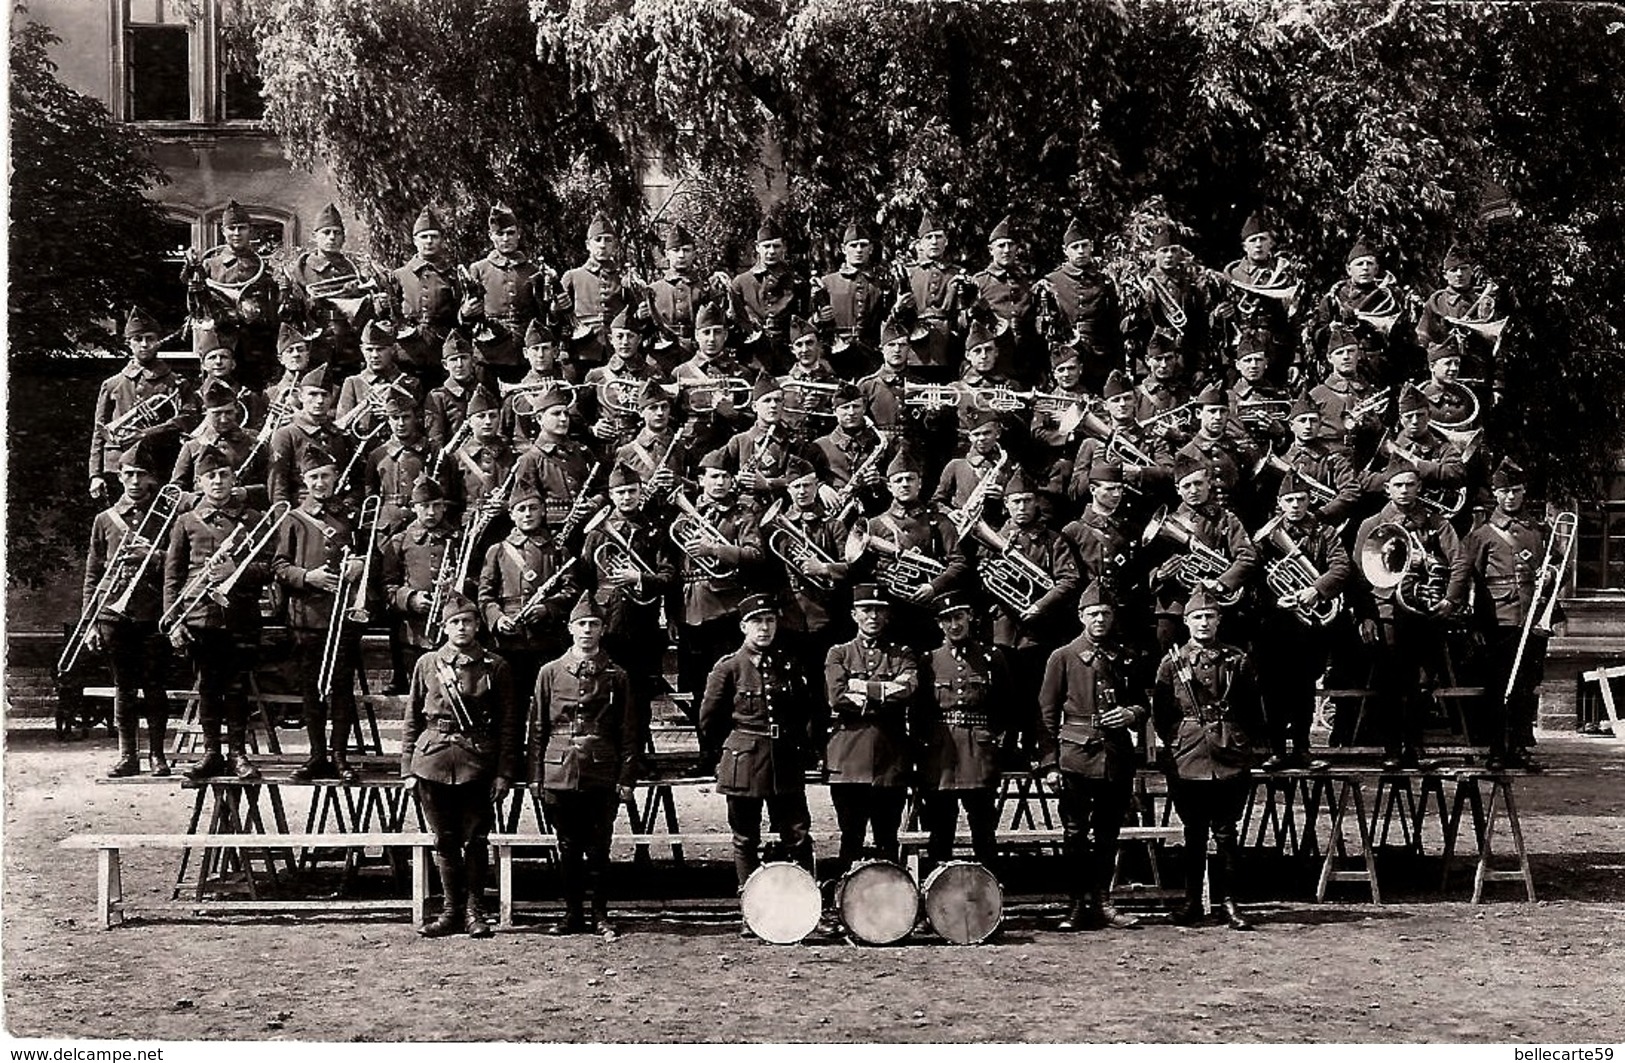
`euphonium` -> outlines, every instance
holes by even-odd
[[[833,581],[826,575],[813,575],[804,571],[803,565],[809,561],[831,566],[837,564],[836,560],[820,547],[798,527],[796,522],[784,514],[782,500],[776,500],[761,518],[761,526],[770,529],[766,539],[767,548],[783,562],[790,572],[820,592],[827,592],[833,589]]]
[[[1266,523],[1252,538],[1255,543],[1269,542],[1283,556],[1265,563],[1266,582],[1277,600],[1298,594],[1307,589],[1312,589],[1323,575],[1282,526],[1282,517],[1278,515]],[[1295,604],[1290,607],[1296,616],[1306,624],[1311,626],[1331,624],[1341,610],[1341,597],[1335,597],[1306,604]]]
[[[130,442],[138,434],[178,415],[180,409],[176,396],[167,392],[159,392],[142,399],[123,414],[107,422],[103,430],[108,441],[116,445]]]
[[[1231,560],[1201,541],[1192,529],[1182,521],[1165,505],[1157,510],[1141,535],[1142,546],[1161,538],[1172,542],[1184,552],[1177,559],[1174,577],[1179,583],[1192,590],[1204,582],[1216,582],[1232,565]],[[1239,587],[1215,596],[1221,605],[1228,607],[1240,602],[1243,590]]]
[[[720,530],[703,516],[680,490],[672,493],[672,500],[682,514],[671,523],[670,533],[674,543],[710,579],[718,580],[733,578],[738,569],[724,564],[714,557],[694,554],[693,548],[701,544],[724,545],[729,541]]]
[[[1390,521],[1375,526],[1363,545],[1358,560],[1362,573],[1374,589],[1392,589],[1396,605],[1412,614],[1427,614],[1443,599],[1448,588],[1449,563],[1428,550],[1422,538],[1400,522]]]
[[[977,569],[987,590],[1017,614],[1033,606],[1054,588],[1055,580],[1051,574],[1017,550],[983,520],[978,520],[972,530],[972,534],[995,553],[978,558]]]
[[[638,593],[627,587],[625,592],[630,600],[640,605],[651,605],[660,599],[660,591],[650,583],[658,574],[654,566],[638,553],[630,539],[607,522],[613,511],[613,506],[605,505],[588,521],[583,530],[583,535],[590,535],[595,529],[602,528],[606,538],[593,552],[592,561],[598,572],[609,573],[628,567],[635,568],[645,579],[645,589]]]
[[[104,612],[120,615],[128,608],[130,599],[144,577],[153,557],[161,555],[167,544],[167,534],[176,516],[182,492],[177,484],[170,483],[160,488],[138,525],[124,535],[118,548],[107,561],[105,570],[65,646],[56,666],[57,675],[64,675],[73,668],[88,636]]]
[[[853,563],[866,552],[875,552],[888,560],[876,573],[877,580],[887,592],[898,598],[911,598],[916,588],[921,584],[930,583],[947,570],[944,564],[913,549],[902,548],[894,542],[873,536],[860,527],[854,527],[845,544],[844,559]]]

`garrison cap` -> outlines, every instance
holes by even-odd
[[[883,347],[895,342],[909,340],[909,333],[895,319],[888,317],[882,324],[880,340]]]
[[[325,467],[337,467],[337,459],[318,446],[308,446],[300,456],[299,467],[301,474]]]
[[[193,467],[194,476],[200,478],[220,469],[235,469],[225,452],[213,445],[202,447],[195,459]]]
[[[792,455],[786,458],[783,469],[783,474],[787,482],[793,482],[816,475],[817,471],[811,463],[804,458],[797,455]]]
[[[1328,355],[1345,348],[1358,348],[1358,342],[1352,331],[1340,324],[1332,324],[1328,330],[1327,351]]]
[[[693,246],[696,242],[694,236],[679,222],[675,222],[667,229],[664,239],[664,248],[669,251],[679,249],[685,246]]]
[[[698,463],[698,469],[719,471],[731,474],[732,470],[728,468],[725,458],[724,448],[718,448],[705,454]]]
[[[1260,214],[1255,212],[1248,216],[1241,230],[1240,239],[1245,241],[1255,235],[1273,232],[1265,223]]]
[[[1358,237],[1346,256],[1345,263],[1351,263],[1358,259],[1366,257],[1380,258],[1376,249],[1365,235]]]
[[[640,392],[638,401],[640,409],[663,402],[670,403],[672,399],[671,395],[662,384],[655,380],[651,379],[646,381]]]
[[[1303,416],[1320,416],[1320,408],[1305,394],[1300,394],[1294,400],[1289,412],[1289,420],[1294,420]]]
[[[966,412],[965,421],[967,432],[974,432],[982,428],[991,426],[997,429],[1001,427],[1000,417],[997,411],[987,407],[977,406],[971,408]]]
[[[1447,338],[1443,341],[1429,344],[1427,348],[1427,360],[1430,365],[1441,359],[1451,357],[1461,357],[1460,347],[1452,340]]]
[[[157,458],[150,443],[143,438],[123,451],[119,459],[119,467],[121,471],[126,469],[143,471],[157,475],[159,469]]]
[[[617,462],[611,471],[608,480],[608,487],[612,489],[621,487],[641,485],[643,480],[637,471],[623,463]]]
[[[235,407],[238,401],[236,390],[230,385],[221,380],[211,378],[204,384],[200,394],[202,407],[206,410]]]
[[[127,338],[144,333],[162,334],[162,330],[157,321],[141,307],[137,306],[132,308],[127,318],[122,334]]]
[[[1475,258],[1467,248],[1459,244],[1452,244],[1448,250],[1443,262],[1442,268],[1448,271],[1466,265],[1474,264]]]
[[[334,204],[330,202],[320,211],[313,224],[313,231],[319,231],[326,228],[337,228],[343,231],[344,225],[343,220]]]
[[[1173,477],[1176,484],[1183,482],[1186,478],[1199,472],[1205,472],[1209,470],[1209,463],[1204,457],[1182,450],[1175,454],[1173,461]]]
[[[888,479],[905,474],[921,475],[923,471],[921,464],[908,449],[902,449],[892,460],[887,467],[886,474]]]
[[[587,233],[587,239],[591,240],[604,235],[616,235],[616,230],[605,212],[600,211],[595,213],[590,223]]]
[[[465,595],[458,591],[452,590],[445,594],[442,605],[442,622],[447,622],[455,617],[467,614],[478,615],[478,609],[475,603]]]
[[[727,327],[726,315],[724,309],[715,302],[706,302],[700,306],[696,313],[695,320],[695,330],[711,327]]]
[[[1063,247],[1081,241],[1089,241],[1093,239],[1084,229],[1079,219],[1074,217],[1069,220],[1062,239]]]
[[[524,335],[523,346],[530,347],[555,343],[556,339],[551,329],[544,323],[537,319],[532,319],[528,324]]]
[[[1155,328],[1147,340],[1146,354],[1147,358],[1169,355],[1174,356],[1179,353],[1178,337],[1173,333],[1160,328]]]
[[[1229,400],[1222,385],[1215,383],[1211,383],[1204,387],[1195,400],[1197,407],[1228,406]]]
[[[507,501],[507,508],[511,510],[522,503],[530,501],[540,504],[542,500],[541,490],[534,482],[519,480],[513,489]]]
[[[1121,370],[1112,370],[1108,375],[1104,383],[1102,393],[1103,399],[1110,399],[1117,396],[1134,392],[1135,387],[1131,379]]]
[[[251,218],[247,212],[236,200],[232,199],[228,203],[221,217],[221,226],[242,225],[251,224]]]
[[[216,350],[224,349],[230,351],[230,346],[225,343],[217,332],[212,329],[196,328],[193,332],[193,353],[200,358]]]
[[[395,335],[391,329],[377,320],[369,320],[365,326],[360,339],[360,343],[365,346],[379,346],[386,347],[393,346],[396,341]]]
[[[1002,240],[1009,240],[1014,238],[1012,232],[1012,218],[1006,214],[996,225],[989,234],[988,240],[990,244]]]
[[[1058,368],[1074,361],[1081,361],[1081,356],[1078,350],[1069,344],[1056,342],[1050,344],[1049,355],[1052,368]]]
[[[1010,475],[1004,484],[1004,498],[1008,500],[1014,497],[1034,495],[1036,490],[1033,481],[1023,470],[1018,467]]]
[[[610,330],[638,331],[634,321],[631,306],[626,306],[612,320],[610,324]]]
[[[1240,336],[1233,356],[1238,360],[1253,355],[1267,355],[1267,351],[1258,332],[1250,329],[1242,332]]]
[[[425,504],[445,500],[444,491],[438,482],[426,475],[420,475],[413,485],[410,495],[410,501],[414,504]]]
[[[570,394],[567,390],[561,387],[549,387],[530,403],[534,411],[539,414],[551,408],[568,405],[571,401]]]
[[[1110,462],[1112,463],[1095,463],[1090,466],[1088,472],[1089,483],[1118,484],[1124,483],[1124,470],[1120,463]]]
[[[758,375],[753,384],[751,394],[751,402],[755,402],[775,396],[782,397],[783,387],[778,378],[765,372]]]
[[[480,385],[475,388],[469,398],[466,408],[466,414],[470,417],[487,412],[499,410],[501,405],[500,400],[486,386]]]
[[[875,241],[874,229],[862,218],[855,217],[849,221],[843,234],[842,245],[862,240]]]
[[[418,403],[415,395],[405,387],[392,386],[387,389],[382,405],[385,415],[400,415],[418,412]]]
[[[412,228],[412,236],[425,232],[443,232],[443,225],[439,216],[432,207],[425,205],[414,221]]]
[[[1309,489],[1295,469],[1289,469],[1281,478],[1277,490],[1277,499],[1292,494],[1307,493]]]
[[[1509,458],[1504,457],[1498,465],[1492,475],[1491,482],[1492,489],[1506,489],[1526,485],[1528,481],[1526,471],[1520,466]]]
[[[309,341],[306,336],[289,323],[283,322],[279,327],[276,342],[276,351],[279,355],[291,347],[298,345],[308,345]]]
[[[1400,476],[1408,474],[1420,478],[1420,472],[1413,464],[1401,458],[1395,457],[1382,471],[1379,475],[1381,483],[1385,486],[1395,480]]]
[[[788,339],[791,344],[805,337],[817,337],[817,331],[810,322],[798,316],[792,316],[789,328]]]
[[[1096,578],[1091,581],[1079,598],[1078,611],[1080,615],[1086,610],[1093,607],[1102,607],[1115,608],[1117,604],[1109,589],[1105,587],[1101,579]]]
[[[1217,612],[1221,610],[1221,606],[1218,600],[1204,587],[1197,587],[1190,595],[1184,603],[1183,614],[1187,617],[1198,611],[1212,611]]]
[[[928,211],[923,213],[917,233],[917,238],[924,238],[934,233],[941,232],[945,233],[947,229]]]
[[[567,621],[572,624],[578,620],[589,619],[597,619],[601,621],[604,619],[604,614],[590,591],[584,590],[572,608]]]
[[[762,243],[783,239],[784,235],[775,216],[769,215],[762,219],[756,234],[756,243]]]
[[[1177,247],[1182,246],[1180,239],[1171,223],[1164,222],[1156,225],[1152,232],[1152,250],[1158,250],[1168,247]]]
[[[443,359],[448,356],[460,354],[473,356],[473,348],[469,337],[457,329],[451,329],[443,340],[441,355]]]
[[[492,231],[497,231],[505,228],[518,226],[518,220],[512,209],[504,203],[498,202],[491,206],[488,213],[488,228]]]
[[[333,388],[332,374],[328,365],[324,364],[315,367],[304,374],[300,379],[299,384],[300,388],[313,388],[327,391]]]
[[[832,407],[837,408],[851,403],[864,401],[862,393],[855,384],[849,381],[843,380],[838,383],[832,401]]]
[[[1430,409],[1430,405],[1424,394],[1412,383],[1407,383],[1399,395],[1398,409],[1401,414]]]
[[[971,325],[965,341],[967,351],[976,347],[995,343],[995,338],[993,334],[983,322],[976,320]]]

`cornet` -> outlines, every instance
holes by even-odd
[[[740,377],[725,376],[721,377],[684,377],[677,380],[679,390],[689,393],[691,409],[696,413],[707,413],[714,409],[720,395],[726,395],[735,407],[743,407],[749,404],[752,387],[750,382]],[[696,401],[702,398],[708,399],[703,403]]]
[[[828,575],[806,573],[804,565],[811,562],[829,566],[837,565],[835,559],[813,541],[796,523],[783,512],[783,500],[776,500],[761,518],[761,526],[770,529],[766,539],[767,548],[783,562],[791,573],[818,591],[827,593],[833,589],[834,583]]]
[[[1197,407],[1194,399],[1173,408],[1154,414],[1144,420],[1137,422],[1140,429],[1155,435],[1162,435],[1175,431],[1186,431],[1191,427]]]
[[[123,414],[106,423],[103,428],[106,439],[115,445],[127,444],[142,432],[178,416],[180,409],[177,398],[169,392],[159,392],[142,399]]]
[[[967,389],[962,385],[955,383],[945,384],[904,381],[904,402],[905,406],[922,407],[932,412],[958,407],[965,396]]]
[[[972,529],[972,534],[995,553],[978,559],[977,568],[985,588],[1018,615],[1035,605],[1055,587],[1055,579],[1051,574],[1013,547],[983,520],[978,520]]]

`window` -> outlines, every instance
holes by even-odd
[[[221,73],[221,84],[222,98],[220,112],[225,121],[258,121],[264,117],[264,103],[261,96],[262,82],[257,72],[223,69]]]
[[[188,121],[192,119],[193,65],[193,24],[183,7],[160,0],[128,0],[124,35],[125,101],[126,117],[133,121]]]
[[[1574,581],[1575,590],[1580,594],[1625,592],[1625,471],[1619,471],[1599,483],[1595,501],[1584,503],[1578,509],[1579,524]]]
[[[236,0],[108,0],[113,14],[113,95],[115,116],[125,121],[188,125],[242,123],[256,127],[263,118],[262,83],[254,66],[252,44],[242,29]]]
[[[258,254],[267,259],[277,254],[283,247],[294,247],[295,226],[294,215],[284,210],[250,204],[243,204],[251,219],[253,246]],[[205,249],[224,243],[220,222],[220,216],[224,209],[224,205],[208,213],[205,229],[207,236]]]

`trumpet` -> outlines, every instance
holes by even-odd
[[[1267,431],[1276,426],[1284,423],[1290,414],[1292,403],[1286,399],[1252,398],[1238,400],[1236,406],[1237,419],[1246,427]]]
[[[1129,440],[1119,431],[1093,411],[1083,410],[1078,424],[1091,435],[1105,443],[1102,459],[1107,462],[1121,462],[1126,457],[1129,463],[1145,468],[1156,466],[1154,458]],[[1126,484],[1129,489],[1139,493],[1139,489]]]
[[[972,386],[967,389],[974,408],[991,410],[1001,413],[1012,413],[1022,410],[1034,401],[1035,391],[1020,391],[1001,384],[985,386]]]
[[[351,273],[318,280],[304,285],[305,293],[309,299],[332,301],[347,297],[352,297],[377,290],[377,282],[372,278],[362,279],[357,271]]]
[[[1345,411],[1343,417],[1345,429],[1352,431],[1363,421],[1373,415],[1380,415],[1390,404],[1392,397],[1392,387],[1384,387]]]
[[[1007,452],[1000,446],[995,462],[982,473],[960,508],[948,510],[947,515],[956,530],[958,539],[962,540],[983,517],[989,495],[995,487],[1002,487],[1001,476],[1009,460]]]
[[[376,421],[382,421],[386,415],[384,409],[385,401],[384,386],[369,388],[363,400],[333,419],[333,428],[342,432],[348,431],[359,439],[364,435],[359,427],[362,417],[369,415]]]
[[[1140,429],[1155,434],[1163,435],[1176,431],[1184,431],[1189,429],[1196,414],[1196,404],[1194,399],[1180,405],[1155,414],[1137,423]]]
[[[1252,538],[1255,543],[1269,543],[1282,554],[1280,558],[1267,562],[1265,567],[1266,583],[1277,600],[1294,597],[1309,589],[1313,589],[1323,575],[1282,526],[1283,516],[1277,515],[1265,524]],[[1296,603],[1289,607],[1302,622],[1310,626],[1328,626],[1341,611],[1341,595],[1330,599],[1318,599],[1311,603]]]
[[[726,395],[736,407],[749,405],[752,383],[740,377],[722,376],[718,377],[687,377],[677,379],[678,389],[689,392],[691,409],[695,413],[708,413],[714,409],[720,395]],[[709,400],[703,404],[695,400],[703,397]]]
[[[515,624],[524,625],[533,622],[539,612],[545,605],[547,599],[555,594],[559,585],[579,560],[575,557],[570,557],[546,580],[541,584],[523,604],[514,618]]]
[[[729,540],[719,529],[702,515],[680,490],[672,493],[673,504],[682,512],[671,524],[670,534],[676,546],[693,561],[695,565],[708,579],[717,580],[730,579],[737,575],[737,568],[723,563],[714,557],[694,553],[694,548],[703,545],[715,546],[727,544]]]
[[[783,511],[783,500],[776,500],[761,518],[761,527],[771,528],[766,538],[767,548],[783,562],[790,573],[820,592],[826,593],[834,589],[833,580],[827,575],[806,573],[804,566],[810,562],[830,566],[837,564],[836,560],[808,536]]]
[[[987,590],[1012,610],[1019,614],[1034,606],[1055,587],[1054,577],[1035,562],[1015,549],[983,520],[978,520],[972,529],[972,534],[995,554],[978,560],[978,571]]]
[[[453,588],[457,577],[456,567],[460,553],[462,531],[446,542],[435,578],[429,608],[424,620],[424,629],[432,644],[438,645],[443,635],[444,611],[446,596]]]
[[[222,606],[226,605],[231,591],[255,557],[263,550],[292,511],[291,502],[280,501],[269,508],[256,524],[245,532],[245,525],[238,524],[222,541],[200,571],[183,589],[160,619],[159,627],[167,636],[173,638],[175,633],[197,609],[212,601]],[[229,564],[232,569],[223,576],[210,576],[212,571]]]
[[[1514,660],[1503,697],[1511,698],[1531,633],[1536,629],[1547,635],[1551,634],[1556,604],[1564,575],[1570,562],[1577,537],[1578,517],[1574,511],[1562,511],[1555,518],[1521,632]],[[1553,564],[1554,553],[1558,560]],[[1559,552],[1559,539],[1562,544]]]
[[[1396,605],[1408,612],[1421,615],[1429,614],[1444,597],[1448,589],[1449,563],[1428,549],[1421,536],[1400,522],[1389,521],[1375,526],[1363,545],[1358,560],[1362,573],[1375,590],[1392,589]]]
[[[114,445],[127,445],[141,433],[179,415],[180,407],[175,395],[168,392],[160,392],[143,398],[123,414],[107,422],[103,427],[105,438]]]
[[[965,398],[966,389],[963,385],[952,383],[947,384],[904,381],[904,404],[908,406],[922,407],[933,412],[950,408],[957,408]]]
[[[159,555],[167,540],[167,534],[176,517],[182,492],[178,485],[171,483],[161,487],[137,527],[124,535],[97,584],[57,663],[56,672],[59,677],[72,670],[90,633],[104,612],[122,616],[128,608],[130,599],[142,581],[153,557]]]
[[[533,403],[536,398],[552,390],[566,391],[573,396],[575,390],[594,386],[585,383],[573,384],[563,379],[550,378],[540,381],[513,383],[498,381],[499,397],[503,399],[513,398],[513,410],[516,415],[523,417],[532,417],[536,412]]]
[[[844,546],[843,557],[849,563],[856,562],[865,552],[875,552],[888,560],[877,572],[877,580],[890,594],[897,598],[912,599],[918,586],[923,583],[930,583],[946,571],[946,565],[913,549],[899,547],[897,543],[871,535],[862,528],[854,527]]]
[[[1232,564],[1231,560],[1201,541],[1194,531],[1165,505],[1157,510],[1141,535],[1141,545],[1147,545],[1158,539],[1166,539],[1184,551],[1176,560],[1173,575],[1176,581],[1192,590],[1205,583],[1216,583]],[[1244,589],[1239,587],[1214,596],[1220,604],[1227,607],[1238,604]]]
[[[607,539],[593,551],[592,560],[598,572],[609,573],[628,567],[635,568],[646,581],[651,581],[659,575],[654,566],[637,552],[630,538],[607,522],[614,508],[606,504],[584,526],[584,536],[601,527]],[[650,587],[640,592],[627,587],[624,592],[632,602],[642,605],[652,605],[660,599],[659,589]]]

